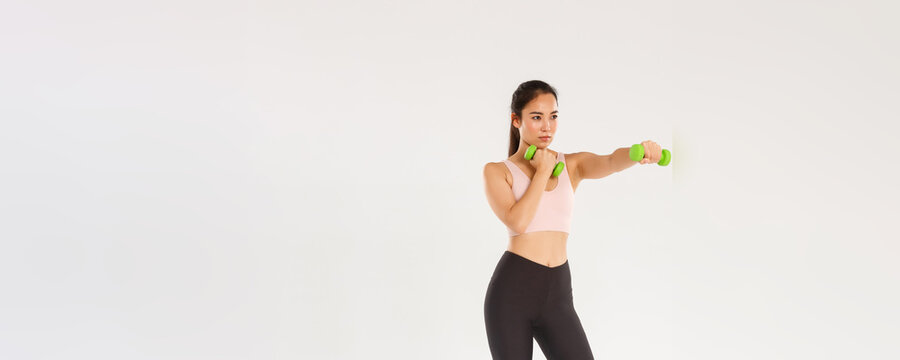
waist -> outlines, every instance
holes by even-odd
[[[528,233],[510,237],[507,250],[535,262],[546,266],[553,267],[558,266],[566,262],[567,258],[567,254],[566,249],[568,234],[564,232],[554,231],[541,231]]]

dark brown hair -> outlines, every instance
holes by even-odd
[[[530,80],[520,84],[513,94],[511,104],[511,113],[515,114],[520,118],[520,123],[525,123],[522,115],[522,111],[525,105],[541,94],[549,93],[553,95],[558,102],[557,90],[545,82],[540,80]],[[520,138],[519,130],[512,123],[510,118],[510,135],[509,152],[508,156],[512,156],[518,149]]]

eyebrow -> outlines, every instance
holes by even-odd
[[[530,114],[536,114],[543,115],[543,113],[542,112],[538,112],[534,111],[529,113]],[[557,110],[552,112],[551,113],[551,114],[556,113],[559,111]]]

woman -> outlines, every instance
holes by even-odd
[[[489,345],[493,359],[532,359],[533,337],[548,359],[593,359],[591,348],[574,308],[570,274],[566,252],[566,243],[570,227],[575,190],[582,179],[597,179],[625,169],[635,164],[629,157],[629,147],[619,148],[609,155],[598,155],[588,152],[565,154],[551,150],[549,146],[556,132],[558,115],[556,90],[543,81],[533,80],[519,85],[512,97],[509,158],[501,162],[487,163],[484,167],[485,190],[492,210],[508,228],[510,237],[507,249],[500,258],[488,285],[484,305],[484,316]],[[644,141],[645,155],[640,164],[657,163],[661,157],[661,147],[652,141]],[[532,144],[538,147],[531,160],[525,160],[524,153]],[[566,165],[557,177],[552,176],[553,167],[560,161]]]

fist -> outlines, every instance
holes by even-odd
[[[529,162],[536,171],[535,176],[538,173],[548,173],[552,172],[553,168],[556,164],[556,158],[549,150],[545,149],[537,148],[532,158]]]
[[[662,149],[660,145],[652,141],[648,140],[641,143],[644,148],[644,159],[640,160],[640,164],[646,164],[650,163],[654,164],[660,162],[662,155]]]

